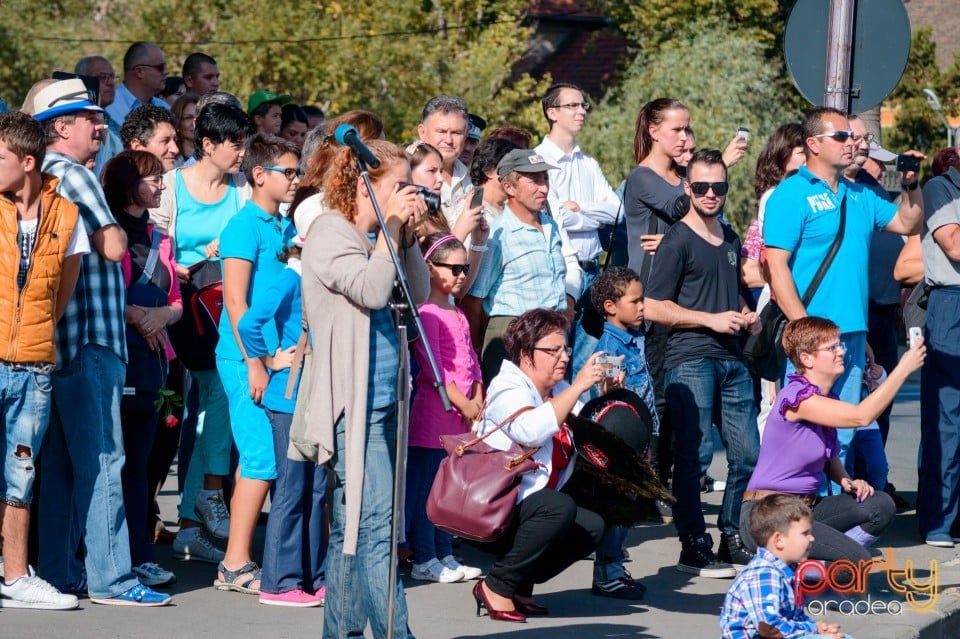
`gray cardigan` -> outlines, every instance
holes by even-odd
[[[370,333],[370,309],[384,308],[390,300],[396,271],[389,254],[375,251],[366,237],[339,213],[331,212],[317,218],[311,226],[302,254],[302,282],[304,307],[311,334],[313,353],[310,364],[308,388],[300,387],[310,395],[304,403],[303,419],[295,421],[291,429],[289,456],[322,464],[332,457],[335,443],[334,424],[343,413],[346,423],[346,518],[344,554],[355,555],[358,536],[363,486]],[[429,273],[418,246],[413,246],[401,255],[415,304],[426,301],[429,292]]]

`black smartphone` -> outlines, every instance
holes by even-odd
[[[473,196],[471,200],[469,208],[475,208],[481,205],[483,201],[483,187],[479,186],[475,186],[474,189]]]
[[[896,165],[896,170],[900,172],[920,172],[921,161],[920,158],[908,155],[898,154]]]

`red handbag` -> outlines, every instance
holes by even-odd
[[[484,435],[476,437],[471,433],[440,436],[441,444],[449,455],[440,464],[426,504],[426,513],[431,522],[440,529],[462,538],[482,542],[494,541],[502,537],[510,528],[515,513],[521,476],[536,469],[538,464],[530,458],[539,448],[528,449],[516,444],[506,451],[493,448],[482,440],[499,430],[533,407],[527,406],[518,410]]]

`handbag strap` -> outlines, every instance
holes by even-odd
[[[472,440],[457,447],[457,454],[462,455],[465,450],[481,442],[495,432],[499,431],[514,420],[523,413],[533,409],[533,406],[524,406],[510,415],[491,430]],[[485,411],[486,403],[483,408]]]
[[[821,282],[832,263],[838,251],[844,235],[846,216],[846,208],[847,200],[845,191],[841,201],[839,227],[835,238],[824,260],[821,264],[802,297],[801,302],[804,308],[808,307]]]

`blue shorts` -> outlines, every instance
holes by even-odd
[[[18,365],[0,362],[0,405],[4,427],[3,447],[0,451],[0,463],[3,469],[0,501],[15,506],[26,506],[31,503],[39,448],[49,424],[52,397],[51,366]],[[18,449],[29,454],[22,456],[17,455]]]
[[[277,478],[277,469],[275,460],[272,428],[264,408],[253,401],[250,396],[246,362],[227,359],[217,356],[217,368],[228,400],[230,420],[234,441],[239,453],[239,466],[240,476],[244,478],[269,481]]]

